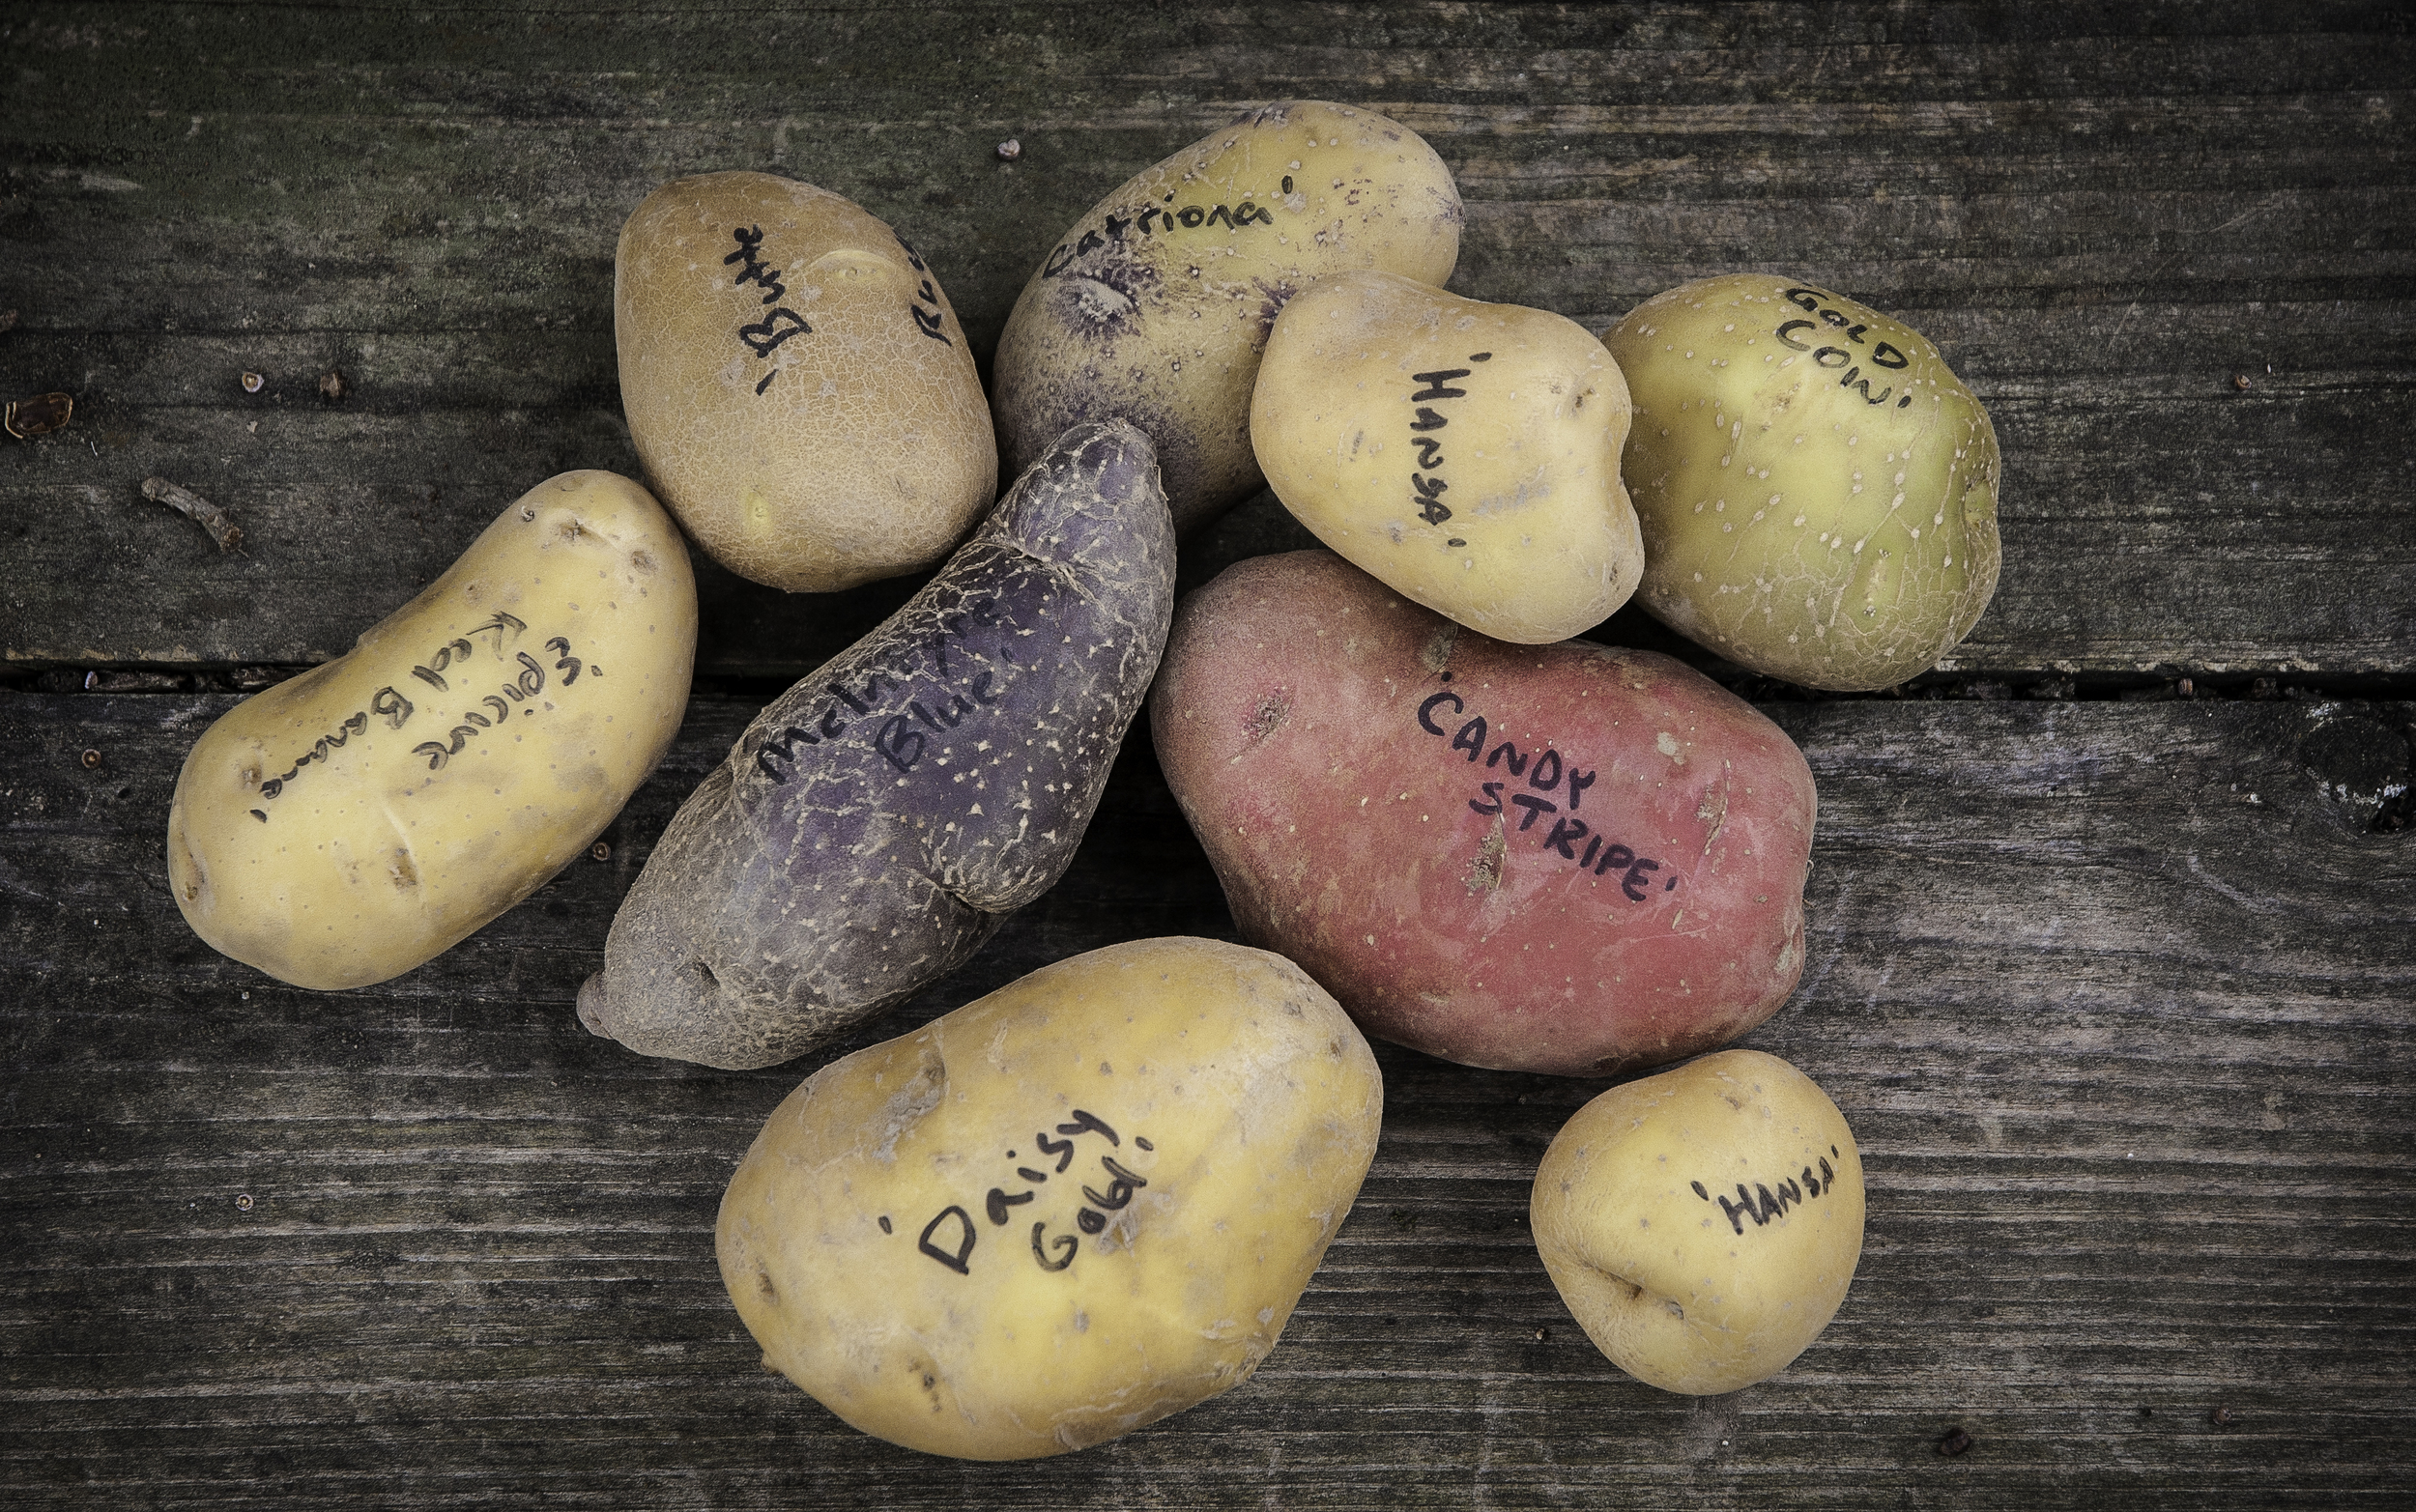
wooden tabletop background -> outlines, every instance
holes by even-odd
[[[2416,13],[2391,4],[691,6],[658,3],[519,6],[0,5],[0,399],[72,393],[68,427],[0,450],[0,1501],[14,1508],[438,1507],[2386,1507],[2416,1499],[2416,825],[2407,794],[2416,731]],[[609,297],[617,228],[656,182],[708,168],[774,167],[851,197],[925,249],[985,358],[1019,287],[1074,217],[1136,170],[1273,97],[1365,104],[1420,130],[1457,175],[1468,217],[1454,290],[1560,311],[1596,329],[1682,279],[1743,268],[1797,272],[1900,315],[1934,339],[1992,411],[2004,449],[2004,574],[1993,607],[1942,670],[1888,696],[1818,699],[1685,653],[1754,699],[1803,746],[1821,789],[1804,976],[1789,1007],[1745,1040],[1812,1073],[1858,1130],[1871,1190],[1861,1270],[1832,1327],[1777,1379],[1730,1396],[1686,1400],[1628,1381],[1572,1325],[1523,1228],[1539,1153],[1601,1082],[1472,1071],[1381,1045],[1389,1115],[1372,1174],[1276,1353],[1244,1387],[1099,1449],[1005,1467],[927,1459],[852,1432],[759,1362],[716,1275],[709,1227],[726,1178],[769,1108],[827,1055],[746,1075],[640,1059],[578,1027],[571,998],[667,817],[764,699],[872,626],[914,583],[791,599],[706,571],[698,691],[676,749],[587,861],[440,959],[381,987],[311,994],[217,956],[183,925],[163,877],[167,800],[190,741],[243,694],[331,656],[444,568],[510,499],[561,469],[637,470],[618,407]],[[884,1040],[1050,959],[1129,937],[1233,932],[1216,882],[1164,786],[1143,725],[1068,876],[970,965],[831,1053]],[[1183,583],[1307,537],[1264,496],[1184,547]],[[235,555],[137,490],[157,473],[222,504],[244,531]],[[1677,646],[1631,610],[1596,638]]]

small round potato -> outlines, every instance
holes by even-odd
[[[172,803],[167,848],[171,888],[189,925],[214,949],[298,986],[338,990],[388,980],[419,965],[516,904],[590,845],[658,762],[682,722],[693,665],[697,611],[689,559],[675,525],[644,488],[607,471],[561,473],[520,498],[425,591],[363,634],[349,654],[237,704],[204,733],[186,759]]]
[[[1454,267],[1463,211],[1448,167],[1415,131],[1369,111],[1310,100],[1266,104],[1129,180],[1064,234],[1024,288],[1003,331],[992,376],[998,438],[1011,475],[1033,463],[1070,425],[1120,416],[1139,426],[1158,446],[1176,530],[1185,533],[1252,495],[1262,484],[1248,434],[1251,390],[1268,332],[1286,301],[1318,278],[1351,269],[1383,269],[1440,285]]]
[[[1244,1382],[1270,1351],[1356,1195],[1375,1150],[1382,1111],[1382,1077],[1368,1046],[1334,1000],[1286,959],[1208,939],[1165,938],[1111,946],[1046,967],[905,1036],[826,1066],[777,1108],[732,1179],[716,1225],[721,1275],[766,1360],[853,1427],[923,1452],[982,1460],[1026,1459],[1082,1448],[1141,1427]]]
[[[1497,640],[1538,644],[1568,639],[1610,616],[1632,593],[1644,565],[1638,520],[1620,479],[1620,453],[1629,426],[1629,401],[1623,376],[1602,345],[1576,324],[1550,312],[1466,300],[1394,273],[1364,271],[1334,274],[1295,297],[1274,326],[1253,394],[1250,430],[1258,462],[1277,496],[1324,544],[1406,597]]]
[[[789,591],[827,591],[921,570],[944,556],[993,500],[997,453],[976,367],[935,273],[889,226],[837,194],[767,173],[723,172],[674,181],[652,191],[623,226],[616,260],[615,315],[623,405],[635,447],[663,500],[705,553],[741,576]]]
[[[1531,1230],[1544,1265],[1570,1312],[1599,1349],[1627,1374],[1670,1392],[1702,1395],[1730,1392],[1777,1374],[1823,1331],[1845,1298],[1861,1249],[1866,1200],[1857,1147],[1841,1114],[1816,1084],[1783,1060],[1758,1051],[1729,1049],[1607,1091],[1571,1117],[1543,1155],[1531,1198]]]
[[[1651,612],[1688,638],[1752,670],[1815,688],[1854,692],[1889,687],[1931,668],[1966,635],[1989,603],[1999,576],[1999,447],[1986,413],[1931,344],[1909,328],[1855,301],[1789,278],[1747,272],[1698,280],[1646,300],[1603,336],[1634,395],[1635,423],[1622,466],[1641,520],[1648,566],[1638,595]]]

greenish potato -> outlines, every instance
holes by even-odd
[[[1646,300],[1603,336],[1633,394],[1636,415],[1622,466],[1641,520],[1647,563],[1638,597],[1654,614],[1697,642],[1755,670],[1823,690],[1860,691],[1890,687],[1935,666],[1974,625],[1993,594],[1999,571],[1998,442],[1986,413],[1931,344],[1904,324],[1818,287],[1778,276],[1746,272],[1695,281]]]
[[[1568,1310],[1599,1349],[1627,1374],[1666,1391],[1699,1395],[1735,1391],[1783,1371],[1824,1329],[1843,1303],[1864,1237],[1865,1191],[1858,1150],[1841,1113],[1816,1084],[1784,1060],[1757,1051],[1729,1049],[1607,1091],[1583,1107],[1560,1131],[1540,1161],[1531,1199],[1531,1234]]]
[[[742,577],[787,590],[823,592],[918,571],[942,558],[993,501],[997,453],[976,367],[935,271],[886,224],[838,194],[769,173],[722,172],[676,180],[653,190],[623,225],[615,264],[615,325],[624,414],[647,476],[692,538],[712,557]]]
[[[1413,130],[1370,111],[1311,100],[1265,104],[1133,178],[1099,203],[1060,239],[1022,291],[1002,334],[992,376],[997,433],[1010,476],[1035,462],[1070,425],[1123,416],[1150,435],[1160,455],[1176,529],[1185,533],[1249,497],[1262,485],[1249,432],[1252,387],[1269,330],[1287,300],[1319,278],[1349,270],[1381,269],[1439,286],[1454,268],[1463,211],[1449,169]]]
[[[212,948],[297,986],[340,990],[385,981],[417,967],[513,906],[589,846],[660,760],[683,719],[694,658],[697,604],[689,561],[676,526],[643,487],[607,471],[573,471],[547,480],[516,501],[425,591],[364,633],[349,654],[242,701],[205,731],[186,759],[171,805],[167,847],[171,889],[189,925]]]
[[[852,1426],[921,1452],[982,1460],[1023,1459],[1079,1449],[1132,1431],[1244,1382],[1270,1351],[1357,1193],[1374,1152],[1382,1113],[1382,1076],[1365,1041],[1331,996],[1282,957],[1222,942],[1171,937],[1112,946],[1048,966],[906,1036],[825,1066],[778,1106],[734,1173],[719,1211],[717,1247],[724,1283],[766,1361]]]
[[[1496,640],[1532,644],[1564,641],[1605,619],[1632,594],[1645,562],[1637,517],[1621,480],[1620,458],[1630,421],[1627,385],[1604,346],[1575,323],[1546,311],[1467,300],[1395,273],[1361,271],[1334,274],[1293,298],[1276,323],[1262,362],[1250,414],[1252,444],[1270,488],[1326,546],[1405,597]]]

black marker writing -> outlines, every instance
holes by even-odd
[[[986,597],[968,604],[963,613],[944,618],[937,634],[907,649],[908,667],[872,668],[855,688],[835,681],[824,686],[832,700],[811,724],[786,726],[762,734],[752,755],[757,769],[776,785],[790,782],[804,748],[842,740],[858,721],[879,721],[856,737],[872,747],[899,775],[913,773],[928,752],[925,730],[943,734],[1000,702],[1012,674],[984,663],[990,653],[1014,667],[1012,616],[998,599]],[[971,637],[1005,627],[989,653],[974,644]],[[901,708],[890,699],[906,692],[914,694]]]
[[[1751,1218],[1756,1227],[1766,1226],[1772,1218],[1783,1216],[1790,1206],[1799,1206],[1822,1196],[1834,1185],[1835,1176],[1826,1158],[1819,1158],[1817,1177],[1808,1165],[1795,1178],[1784,1178],[1772,1183],[1755,1183],[1750,1188],[1742,1182],[1736,1184],[1737,1200],[1712,1195],[1699,1180],[1689,1183],[1696,1195],[1707,1202],[1715,1202],[1737,1235],[1743,1235],[1745,1218]]]
[[[1084,1234],[1103,1234],[1110,1221],[1107,1215],[1129,1207],[1139,1190],[1149,1185],[1149,1179],[1094,1146],[1099,1176],[1077,1180],[1083,1205],[1075,1212],[1074,1225]],[[964,1206],[950,1203],[934,1215],[917,1238],[917,1250],[959,1274],[969,1274],[980,1227]],[[1067,1120],[1046,1127],[1033,1135],[1042,1154],[1057,1157],[1055,1171],[1062,1174],[1074,1164],[1081,1138],[1097,1135],[1112,1150],[1122,1150],[1122,1137],[1108,1122],[1086,1110],[1073,1108]],[[988,1188],[981,1208],[991,1227],[1007,1227],[1014,1219],[1013,1210],[1035,1202],[1051,1172],[1018,1164],[1013,1173],[1025,1185],[1023,1191],[1011,1190],[1004,1183]],[[1027,1243],[1034,1261],[1044,1271],[1063,1271],[1079,1254],[1079,1240],[1072,1234],[1050,1235],[1050,1219],[1031,1222]],[[1144,1152],[1155,1151],[1150,1141],[1136,1135],[1134,1146]],[[1018,1152],[1009,1150],[1005,1157],[1014,1161]]]
[[[1410,393],[1409,402],[1416,407],[1408,428],[1412,433],[1411,443],[1418,451],[1411,481],[1414,493],[1410,501],[1425,524],[1440,525],[1452,517],[1452,510],[1440,499],[1451,485],[1439,474],[1446,459],[1439,439],[1427,434],[1448,427],[1449,417],[1430,407],[1430,402],[1465,397],[1467,389],[1448,386],[1451,382],[1471,376],[1473,368],[1453,368],[1412,374],[1413,380],[1424,385]],[[1490,360],[1490,352],[1471,355],[1470,362]]]
[[[811,333],[812,328],[801,316],[778,302],[786,294],[781,271],[762,264],[760,253],[764,235],[760,226],[733,228],[737,248],[724,257],[724,265],[742,264],[733,279],[733,288],[752,284],[765,291],[760,304],[772,308],[762,321],[741,324],[737,331],[740,339],[759,358],[768,358],[779,346],[796,335]],[[756,393],[762,393],[779,372],[774,368],[756,385]]]
[[[1876,396],[1854,352],[1836,345],[1814,346],[1811,340],[1798,339],[1792,333],[1806,330],[1819,340],[1825,327],[1836,331],[1854,347],[1869,347],[1863,358],[1879,369],[1899,370],[1909,365],[1909,358],[1891,343],[1883,341],[1871,346],[1864,341],[1869,323],[1852,321],[1846,314],[1823,302],[1837,298],[1813,288],[1798,286],[1783,291],[1782,298],[1795,306],[1814,314],[1818,320],[1789,319],[1774,328],[1773,335],[1783,345],[1795,351],[1810,353],[1815,363],[1826,368],[1846,368],[1838,385],[1857,390],[1867,405],[1884,405],[1893,391],[1892,385],[1884,385]],[[1897,400],[1896,408],[1909,407],[1913,396],[1909,390]]]
[[[1517,832],[1535,831],[1540,819],[1550,818],[1537,847],[1596,876],[1617,875],[1621,893],[1631,901],[1648,901],[1651,876],[1662,869],[1661,861],[1640,856],[1627,845],[1612,842],[1579,815],[1584,792],[1596,784],[1598,772],[1579,767],[1554,749],[1521,751],[1511,739],[1495,740],[1483,715],[1469,715],[1451,728],[1436,719],[1447,707],[1454,717],[1469,714],[1459,694],[1447,690],[1428,695],[1416,708],[1416,723],[1424,733],[1449,740],[1448,750],[1503,776],[1479,782],[1479,795],[1467,801],[1472,813],[1489,817],[1518,812]],[[1675,874],[1663,879],[1662,892],[1674,891],[1680,878]],[[1522,780],[1527,791],[1504,791]]]

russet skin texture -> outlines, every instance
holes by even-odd
[[[2001,561],[1998,524],[1999,446],[1986,413],[1931,344],[1903,324],[1818,286],[1769,274],[1733,274],[1692,282],[1645,301],[1602,337],[1627,379],[1637,412],[1622,466],[1642,523],[1647,565],[1638,596],[1655,615],[1704,646],[1753,670],[1811,687],[1852,692],[1890,687],[1931,668],[1968,634],[1992,598]]]
[[[1669,657],[1575,642],[1536,648],[1490,641],[1413,604],[1329,553],[1249,558],[1182,601],[1151,701],[1153,741],[1168,785],[1217,871],[1242,937],[1301,963],[1371,1035],[1475,1067],[1596,1076],[1665,1063],[1725,1042],[1768,1018],[1795,988],[1803,961],[1802,894],[1814,823],[1813,783],[1800,752],[1769,719]]]
[[[643,487],[606,471],[575,471],[542,482],[505,510],[440,579],[363,635],[348,655],[247,699],[211,727],[190,751],[176,786],[167,838],[171,886],[189,925],[213,948],[295,985],[331,990],[366,985],[409,972],[511,907],[590,845],[658,762],[683,719],[694,656],[697,607],[689,562],[676,527]]]
[[[1150,435],[1162,456],[1176,530],[1185,533],[1251,496],[1262,484],[1249,434],[1252,388],[1269,330],[1285,302],[1322,277],[1349,270],[1381,269],[1439,286],[1455,266],[1462,208],[1449,169],[1416,132],[1367,111],[1311,100],[1265,104],[1128,181],[1064,233],[1022,292],[1003,332],[992,376],[999,445],[1011,472],[1027,465],[1069,424],[1122,415]]]
[[[1619,475],[1629,408],[1625,381],[1603,346],[1575,323],[1544,311],[1470,300],[1389,272],[1335,274],[1294,298],[1273,328],[1253,397],[1251,437],[1267,482],[1290,511],[1330,548],[1407,597],[1494,639],[1532,644],[1562,641],[1609,617],[1632,593],[1644,565],[1638,523]]]
[[[1582,1108],[1558,1134],[1540,1163],[1531,1202],[1531,1231],[1550,1275],[1572,1315],[1603,1353],[1630,1376],[1668,1391],[1698,1395],[1726,1393],[1769,1378],[1789,1365],[1825,1328],[1844,1299],[1861,1250],[1865,1198],[1859,1153],[1841,1114],[1819,1087],[1785,1061],[1760,1052],[1733,1049],[1610,1090]]]
[[[924,569],[945,555],[993,501],[998,455],[976,368],[936,274],[887,225],[839,195],[767,173],[724,172],[673,181],[650,193],[623,226],[615,265],[616,333],[624,411],[646,472],[684,528],[708,555],[744,578],[791,591],[830,591]]]
[[[1113,946],[1046,967],[900,1039],[855,1053],[819,1071],[775,1110],[732,1180],[721,1206],[716,1241],[726,1287],[767,1361],[853,1427],[923,1452],[978,1460],[1018,1460],[1076,1450],[1122,1435],[1242,1383],[1270,1351],[1360,1187],[1380,1132],[1382,1077],[1366,1042],[1329,995],[1284,959],[1222,942],[1170,937]]]

